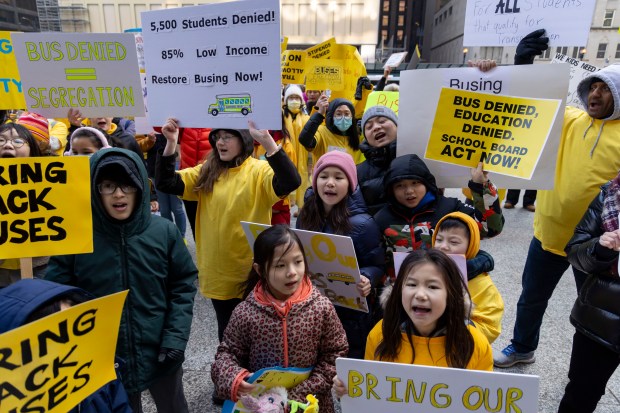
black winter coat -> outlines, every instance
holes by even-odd
[[[370,146],[365,139],[360,145],[360,149],[367,160],[357,165],[358,183],[365,201],[368,208],[368,212],[372,215],[376,214],[381,208],[387,204],[383,182],[384,177],[396,155],[396,141],[393,142],[386,146],[378,148]]]
[[[620,353],[620,279],[614,269],[617,268],[618,252],[611,250],[600,245],[599,238],[605,231],[602,224],[602,214],[604,200],[610,185],[609,183],[602,187],[600,194],[593,201],[577,226],[573,236],[566,247],[569,262],[576,268],[590,275],[581,290],[570,315],[571,322],[582,334],[615,352]]]

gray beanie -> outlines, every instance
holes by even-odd
[[[361,123],[361,129],[363,134],[365,130],[365,126],[366,122],[372,118],[382,116],[380,117],[385,117],[391,120],[394,124],[398,125],[398,117],[394,111],[387,107],[382,105],[377,105],[366,109],[363,115]]]

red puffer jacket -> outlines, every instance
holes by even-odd
[[[212,149],[208,139],[211,128],[182,128],[179,137],[181,158],[180,159],[180,169],[192,167],[204,161],[206,157]]]

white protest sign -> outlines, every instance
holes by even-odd
[[[563,54],[557,53],[551,63],[568,63],[570,68],[570,78],[566,105],[570,106],[574,106],[585,110],[577,93],[577,87],[581,80],[591,73],[599,71],[600,68],[570,57]]]
[[[578,46],[587,44],[592,18],[594,11],[596,0],[541,0],[537,1],[525,0],[468,0],[466,10],[463,46],[516,46],[524,36],[535,30],[544,28],[549,39],[549,44],[553,46]]]
[[[144,54],[144,43],[140,27],[135,29],[127,29],[125,32],[134,34],[135,40],[138,63],[140,74],[140,79],[143,99],[146,116],[134,117],[135,129],[136,134],[147,134],[154,131],[148,120],[148,104],[147,100],[146,77]]]
[[[16,33],[12,35],[13,44],[19,68],[28,110],[49,118],[59,117],[66,118],[69,108],[79,108],[84,117],[143,116],[144,110],[134,36],[130,33],[116,34],[90,33],[65,33],[47,32],[45,33]]]
[[[401,71],[399,110],[410,115],[399,118],[397,146],[397,155],[416,154],[423,158],[431,134],[442,87],[507,96],[531,98],[556,99],[561,101],[545,145],[542,151],[530,180],[519,177],[496,174],[491,174],[490,178],[496,186],[501,188],[540,189],[553,189],[557,152],[563,124],[564,107],[569,77],[568,65],[548,65],[500,66],[488,72],[482,72],[476,68],[455,68]],[[436,178],[438,187],[453,188],[465,187],[471,176],[470,168],[424,159],[425,163]],[[465,149],[476,141],[464,133],[445,137],[448,142],[455,145],[460,145]],[[510,113],[497,112],[491,119],[490,127],[501,127],[501,123],[509,117]],[[497,139],[496,143],[507,151],[518,150],[510,145],[511,140]],[[511,110],[507,105],[503,110]],[[471,111],[477,109],[463,107]],[[422,95],[426,99],[418,99]]]
[[[162,126],[168,117],[178,118],[182,127],[201,127],[247,129],[249,119],[254,120],[260,129],[281,129],[281,111],[280,30],[279,1],[275,0],[248,0],[242,1],[142,12],[143,32],[149,100],[149,118],[152,126]]]
[[[312,282],[334,305],[340,306],[368,313],[368,308],[366,298],[362,297],[357,289],[356,284],[360,282],[360,274],[353,244],[350,237],[293,229],[300,239],[304,249]],[[252,249],[255,240],[258,234],[271,226],[262,224],[240,221],[247,239]]]
[[[394,68],[399,66],[406,57],[407,56],[407,52],[400,52],[398,53],[394,53],[389,57],[384,65],[384,69],[388,67]]]
[[[539,377],[527,375],[412,365],[406,364],[339,358],[336,360],[337,374],[347,387],[348,394],[341,398],[342,413],[373,412],[389,413],[416,412],[430,413],[435,412],[468,413],[472,411],[483,412],[538,412]]]

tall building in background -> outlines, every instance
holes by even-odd
[[[60,18],[60,12],[59,7],[58,0],[36,0],[37,7],[40,26],[40,30],[43,32],[48,31],[62,31],[62,28]]]
[[[37,9],[37,4],[36,0],[0,0],[0,30],[13,31],[34,32],[40,30],[39,19]]]
[[[404,51],[408,52],[408,60],[413,54],[417,45],[422,49],[425,44],[424,17],[427,0],[380,0],[379,23],[379,27],[377,47],[377,60],[380,62],[386,61],[390,54]]]

